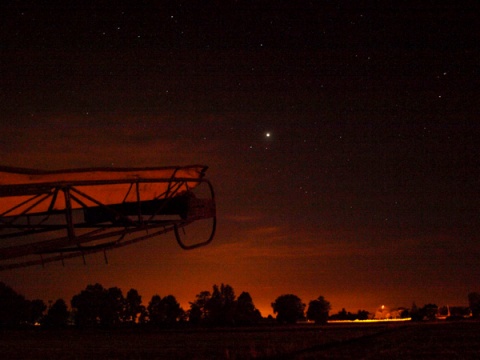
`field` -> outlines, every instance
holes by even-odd
[[[413,323],[393,324],[389,323],[328,325],[324,326],[302,325],[287,327],[265,327],[242,329],[209,329],[165,331],[167,330],[149,331],[139,329],[87,330],[70,329],[59,331],[37,329],[25,330],[5,330],[0,333],[0,353],[2,359],[194,359],[346,359],[480,359],[480,322],[465,321],[461,322]]]

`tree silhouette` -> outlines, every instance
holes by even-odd
[[[71,301],[71,306],[75,311],[75,323],[80,326],[84,326],[97,325],[100,320],[101,306],[104,290],[103,286],[98,283],[94,285],[87,285],[86,289],[81,291],[80,294],[74,295]]]
[[[422,319],[419,308],[418,307],[414,301],[410,310],[411,321],[418,321],[422,320]]]
[[[329,317],[330,319],[335,320],[353,320],[351,312],[347,312],[344,307],[336,314],[334,314]],[[308,319],[308,315],[307,313],[307,317]],[[307,312],[308,314],[308,311]]]
[[[104,292],[103,300],[101,305],[100,320],[100,324],[107,326],[112,326],[120,324],[120,323],[124,317],[125,299],[123,295],[121,290],[117,287],[112,287]]]
[[[163,319],[163,311],[161,301],[161,297],[158,295],[153,295],[147,307],[147,312],[150,324],[161,324]]]
[[[184,314],[184,310],[180,306],[176,299],[173,295],[168,295],[162,299],[162,304],[164,311],[164,322],[167,326],[171,326],[175,324],[179,321],[183,320]]]
[[[250,325],[258,323],[262,319],[260,312],[256,309],[252,299],[248,292],[242,292],[239,296],[237,300],[235,315],[235,323],[239,325]]]
[[[358,320],[367,320],[370,314],[368,311],[364,310],[360,310],[356,313],[347,312],[344,307],[342,310],[335,314],[329,316],[330,321],[331,320],[351,320],[349,321]]]
[[[197,325],[201,323],[202,319],[204,313],[198,305],[194,303],[190,303],[190,308],[187,313],[189,323],[194,324],[192,325]]]
[[[0,326],[7,327],[17,326],[30,320],[29,311],[29,302],[21,295],[15,292],[13,289],[2,282],[0,282]]]
[[[78,326],[88,326],[100,324],[106,326],[118,325],[124,316],[125,300],[120,289],[115,287],[106,290],[98,283],[94,285],[89,285],[81,293],[74,296],[71,301],[71,305],[75,312],[75,321]]]
[[[309,306],[307,312],[307,319],[315,321],[315,323],[320,324],[326,324],[328,319],[329,311],[331,310],[331,306],[329,302],[325,300],[323,296],[319,296],[317,300],[310,301]]]
[[[207,303],[208,303],[211,297],[211,293],[208,291],[203,291],[196,295],[196,298],[194,302],[190,302],[189,318],[189,322],[194,324],[198,324],[205,321],[208,317]]]
[[[224,285],[223,282],[219,288],[216,284],[213,287],[213,291],[211,297],[206,304],[206,307],[208,315],[208,320],[210,324],[217,325],[231,325],[234,323],[235,305],[235,294],[233,288],[229,285]]]
[[[42,300],[38,299],[30,301],[27,301],[29,310],[28,309],[29,317],[28,322],[31,324],[35,324],[41,322],[45,311],[47,308],[46,304]]]
[[[468,295],[469,306],[473,317],[476,318],[480,317],[480,293],[474,292],[470,293]]]
[[[135,323],[138,317],[145,309],[142,303],[142,299],[141,297],[136,289],[130,289],[127,293],[125,300],[125,304],[124,321],[127,323]]]
[[[240,297],[237,300],[235,294],[233,287],[223,283],[219,286],[215,284],[211,293],[208,291],[203,291],[196,295],[196,300],[190,303],[190,309],[188,313],[188,319],[191,324],[201,324],[215,326],[247,325],[257,323],[261,318],[261,314],[255,307],[252,299],[249,293],[245,292],[241,293]]]
[[[46,316],[43,321],[43,324],[50,327],[63,327],[67,325],[68,320],[69,316],[69,312],[66,304],[63,299],[58,299],[49,309]]]
[[[357,319],[360,320],[367,320],[370,314],[367,310],[358,310],[357,315]]]
[[[179,321],[183,319],[184,311],[180,306],[176,299],[173,295],[168,295],[162,299],[159,295],[154,295],[151,300],[147,308],[149,320],[149,322],[153,325],[170,327],[174,325]]]
[[[435,320],[436,316],[438,312],[438,306],[434,304],[425,304],[422,308],[418,308],[414,302],[412,305],[412,309],[410,310],[410,314],[412,321],[434,320]]]
[[[278,322],[292,324],[304,318],[304,313],[305,305],[298,296],[291,294],[286,294],[278,297],[271,305],[275,314],[277,314],[276,318]]]

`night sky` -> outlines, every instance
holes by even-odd
[[[67,302],[89,284],[99,282],[105,287],[119,286],[126,293],[131,287],[139,290],[145,306],[153,295],[173,294],[185,309],[198,293],[222,282],[232,285],[237,295],[247,290],[264,316],[272,312],[270,305],[281,294],[294,293],[307,303],[321,295],[332,303],[333,313],[343,308],[355,312],[361,308],[373,312],[381,305],[410,307],[415,304],[467,305],[467,293],[480,290],[479,157],[478,149],[480,97],[479,4],[475,1],[456,1],[444,6],[435,1],[399,2],[379,2],[329,1],[62,1],[59,6],[41,5],[36,1],[2,1],[0,13],[0,165],[44,169],[95,167],[131,167],[208,164],[207,176],[216,190],[218,230],[213,244],[187,253],[179,248],[171,234],[108,253],[109,265],[104,264],[103,254],[88,256],[86,267],[80,258],[54,264],[0,273],[0,279],[30,299],[55,300],[62,296]]]

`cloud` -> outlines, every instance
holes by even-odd
[[[279,261],[293,259],[314,259],[332,261],[340,259],[360,259],[364,262],[375,264],[379,262],[387,262],[391,259],[397,259],[392,261],[410,262],[428,256],[425,251],[431,254],[439,254],[445,257],[448,249],[447,245],[452,243],[453,239],[442,238],[435,248],[436,239],[428,237],[421,238],[415,237],[409,237],[393,241],[385,239],[381,241],[371,239],[360,236],[353,231],[343,231],[331,230],[312,233],[298,231],[294,233],[280,226],[261,226],[247,229],[241,232],[236,232],[228,237],[220,235],[209,247],[205,260],[218,259],[225,261],[234,258],[236,262],[242,259],[275,259]]]
[[[281,231],[281,227],[277,226],[262,226],[264,227],[259,227],[251,229],[248,231],[251,235],[256,236],[270,236],[274,235],[277,239],[278,237],[277,235],[282,233]]]
[[[247,229],[241,233],[236,233],[226,241],[224,236],[221,241],[217,239],[210,247],[208,253],[208,259],[230,259],[233,255],[236,259],[273,258],[277,259],[310,258],[324,258],[357,255],[370,255],[375,251],[362,248],[361,244],[356,245],[346,241],[340,242],[328,234],[319,234],[314,239],[305,234],[298,233],[293,236],[280,226],[262,226]]]
[[[258,221],[258,217],[257,216],[245,215],[226,215],[222,217],[224,218],[223,219],[237,223],[249,223]]]
[[[106,166],[122,166],[127,167],[184,165],[192,163],[222,162],[222,156],[218,154],[218,141],[213,140],[205,141],[190,128],[188,121],[164,116],[134,118],[130,116],[102,115],[89,116],[73,115],[53,115],[49,117],[40,115],[34,125],[22,127],[7,125],[1,125],[2,139],[0,150],[4,165],[34,168],[56,169],[63,168]]]

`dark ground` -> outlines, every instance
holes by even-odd
[[[328,325],[326,326],[302,325],[290,327],[278,327],[238,329],[180,330],[168,331],[164,330],[148,331],[139,329],[89,330],[70,329],[59,331],[38,329],[22,330],[5,330],[0,333],[0,353],[2,359],[175,359],[248,359],[252,358],[273,359],[415,359],[480,359],[480,322],[465,321],[459,322],[425,323],[411,323],[393,324],[389,323]]]

